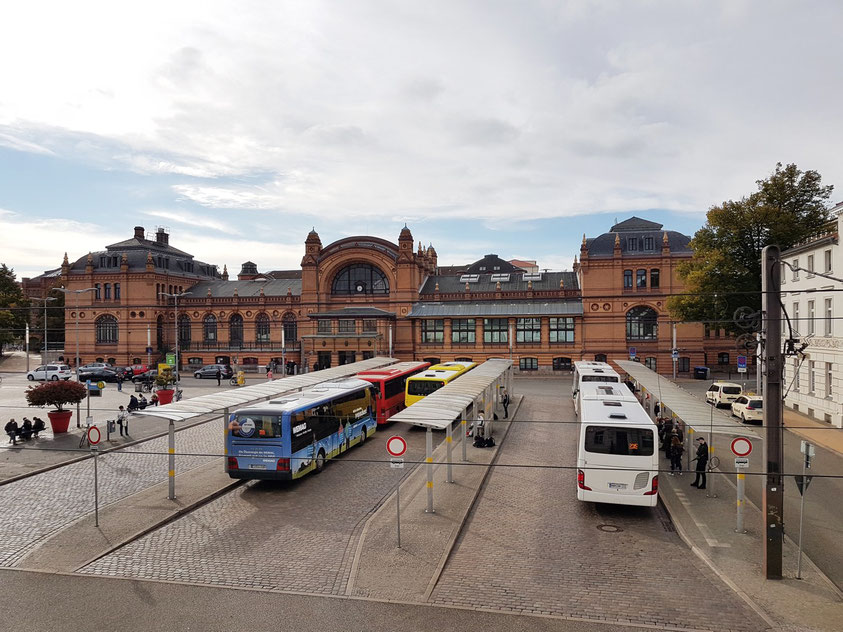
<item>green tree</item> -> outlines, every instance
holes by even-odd
[[[14,270],[9,268],[3,262],[0,266],[0,355],[2,355],[4,346],[10,343],[21,339],[24,335],[26,323],[26,312],[24,308],[29,304],[16,280]]]
[[[773,173],[766,179],[756,181],[758,190],[736,201],[726,201],[708,211],[706,224],[696,232],[690,244],[695,257],[679,266],[678,272],[685,285],[685,293],[671,298],[667,304],[673,318],[684,321],[716,321],[720,327],[733,331],[739,330],[732,320],[735,311],[745,305],[756,311],[761,309],[761,250],[768,245],[778,245],[783,251],[817,234],[830,219],[827,204],[834,186],[823,186],[818,171],[800,171],[795,164],[782,165],[778,163]]]

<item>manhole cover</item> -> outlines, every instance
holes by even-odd
[[[598,529],[605,532],[614,533],[623,531],[623,529],[617,526],[608,524],[597,525]]]

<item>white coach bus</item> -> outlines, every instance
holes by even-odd
[[[577,466],[577,498],[582,501],[643,506],[656,506],[658,493],[658,450],[657,427],[625,384],[583,384],[579,397],[579,432]]]
[[[620,375],[607,363],[592,361],[576,361],[574,365],[572,388],[572,398],[575,402],[575,408],[581,385],[585,383],[621,383]]]

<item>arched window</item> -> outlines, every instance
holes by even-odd
[[[289,343],[297,340],[297,321],[295,315],[289,312],[283,315],[283,328],[285,340],[285,345]]]
[[[159,350],[164,350],[164,319],[162,315],[158,315],[156,322],[156,345]]]
[[[243,319],[241,315],[237,314],[233,314],[230,318],[229,325],[229,337],[230,345],[234,347],[241,347],[243,343]]]
[[[650,307],[642,306],[637,306],[628,311],[626,317],[626,336],[627,340],[655,340],[658,336],[658,316],[656,311]]]
[[[118,341],[118,321],[114,316],[108,315],[103,315],[96,319],[95,323],[96,329],[96,340],[97,344],[116,344]]]
[[[208,314],[203,321],[203,337],[205,342],[215,342],[217,339],[217,318],[212,314]]]
[[[595,354],[594,361],[597,362],[607,362],[607,356],[608,355],[600,353],[602,354]]]
[[[335,295],[389,294],[389,283],[383,272],[378,268],[370,264],[357,263],[348,266],[339,271],[333,281],[331,293]]]
[[[261,313],[256,316],[255,322],[256,342],[260,343],[269,342],[270,340],[270,321],[269,316],[264,313]]]
[[[178,332],[180,346],[184,349],[186,349],[191,341],[191,322],[190,317],[186,314],[179,315]]]

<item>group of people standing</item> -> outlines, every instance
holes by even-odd
[[[685,451],[683,429],[679,422],[669,417],[660,417],[660,405],[657,401],[654,407],[654,412],[656,416],[661,447],[670,461],[670,475],[675,476],[677,472],[681,476],[683,472],[681,459]],[[690,461],[696,463],[695,470],[695,481],[690,485],[699,489],[706,489],[706,474],[709,456],[709,450],[705,438],[699,436],[696,440],[696,456]]]

